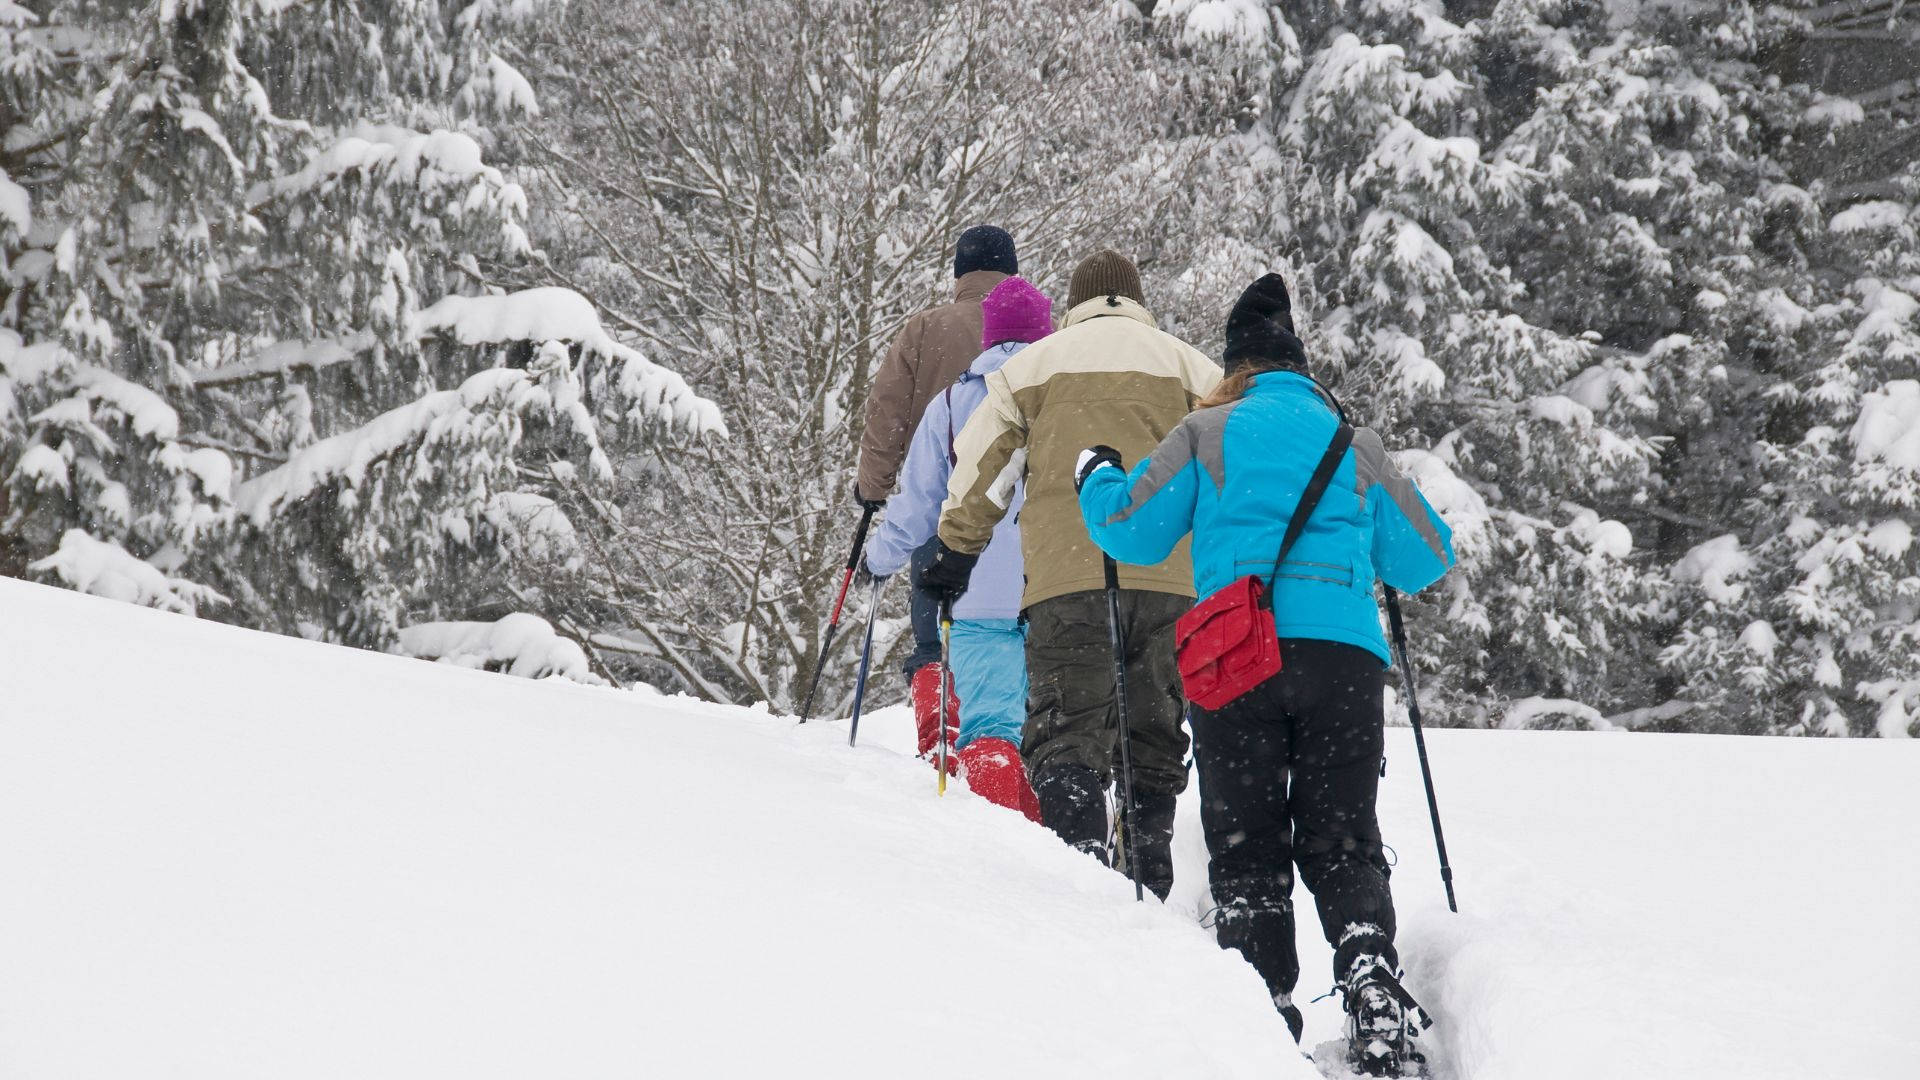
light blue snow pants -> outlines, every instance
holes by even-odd
[[[963,748],[977,738],[1002,738],[1019,747],[1027,712],[1027,679],[1024,625],[1017,619],[954,620],[951,633],[951,661],[954,690],[960,701],[960,728],[954,748]]]

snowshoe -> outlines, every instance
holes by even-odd
[[[1382,958],[1375,954],[1357,957],[1341,989],[1347,1013],[1348,1064],[1359,1075],[1375,1077],[1424,1076],[1425,1059],[1413,1045],[1413,1038],[1432,1024],[1431,1018],[1414,1000]]]

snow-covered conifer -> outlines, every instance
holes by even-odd
[[[239,0],[120,6],[58,1],[0,11],[0,99],[8,123],[0,156],[0,230],[7,284],[0,312],[0,568],[92,588],[81,553],[105,544],[181,583],[168,606],[223,597],[223,617],[370,645],[390,644],[399,625],[458,613],[483,590],[455,577],[465,557],[511,562],[510,550],[488,547],[490,501],[557,467],[606,480],[597,424],[638,419],[695,431],[718,431],[718,415],[682,382],[611,339],[578,296],[492,297],[480,265],[530,258],[524,189],[487,160],[495,129],[538,110],[528,82],[503,55],[503,41],[548,6],[521,0],[393,7],[346,0],[317,7]]]
[[[1806,62],[1827,41],[1847,40],[1849,49],[1920,38],[1920,22],[1889,9],[1870,27],[1857,18],[1868,5],[1737,4],[1703,19],[1656,6],[1628,13],[1533,2],[1499,5],[1485,40],[1503,61],[1491,115],[1511,118],[1499,155],[1544,177],[1523,213],[1494,224],[1495,245],[1529,288],[1524,310],[1549,327],[1597,334],[1604,348],[1582,382],[1594,398],[1631,406],[1626,426],[1662,447],[1653,483],[1633,501],[1609,504],[1642,536],[1649,570],[1672,583],[1654,622],[1660,662],[1643,693],[1689,705],[1688,723],[1750,732],[1904,733],[1913,717],[1920,562],[1901,536],[1913,512],[1913,473],[1877,434],[1915,368],[1915,175],[1913,162],[1862,150],[1862,139],[1914,147],[1910,84],[1848,86]]]
[[[1598,359],[1590,341],[1526,317],[1518,306],[1527,289],[1487,241],[1490,223],[1525,211],[1543,176],[1480,141],[1487,106],[1478,86],[1474,32],[1450,19],[1441,3],[1362,3],[1296,10],[1263,4],[1270,92],[1257,120],[1209,158],[1205,190],[1238,192],[1253,206],[1198,209],[1194,260],[1185,276],[1201,309],[1183,314],[1182,325],[1197,341],[1216,340],[1221,297],[1262,269],[1279,269],[1296,283],[1296,313],[1317,373],[1347,399],[1361,422],[1380,428],[1455,527],[1461,566],[1421,608],[1413,647],[1455,720],[1499,720],[1502,697],[1573,697],[1605,705],[1614,703],[1616,665],[1633,651],[1650,586],[1634,558],[1634,537],[1608,504],[1629,502],[1645,481],[1656,448],[1619,424],[1645,400],[1596,394],[1583,375]],[[1161,4],[1155,8],[1169,62],[1176,65],[1226,17],[1223,5]]]

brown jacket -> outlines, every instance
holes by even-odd
[[[1086,533],[1073,482],[1078,455],[1087,447],[1104,444],[1119,450],[1128,467],[1149,455],[1221,378],[1221,368],[1193,347],[1157,329],[1148,310],[1128,298],[1098,296],[1068,311],[1062,330],[1021,351],[985,379],[987,397],[955,440],[956,459],[937,534],[950,549],[968,553],[981,552],[1005,512],[1013,480],[1024,477],[1027,486],[1019,523],[1027,578],[1023,607],[1073,592],[1105,588],[1102,554]],[[1164,562],[1152,567],[1120,566],[1121,587],[1194,596],[1187,540]]]
[[[862,498],[878,501],[890,496],[913,432],[931,399],[958,378],[981,352],[982,323],[981,300],[1008,275],[995,271],[975,270],[955,280],[955,301],[912,316],[897,336],[874,377],[865,406],[857,485]]]

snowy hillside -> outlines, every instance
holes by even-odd
[[[843,723],[805,725],[729,707],[481,673],[279,638],[0,578],[0,1075],[12,1080],[152,1077],[1053,1077],[1311,1078],[1250,971],[1197,926],[1204,867],[1191,805],[1182,808],[1180,882],[1169,907],[1135,904],[1125,884],[1022,820],[959,791],[937,800],[927,769],[891,749],[909,736],[897,711],[872,719],[873,745],[849,751]],[[1443,1022],[1430,1045],[1442,1078],[1911,1078],[1920,1067],[1920,923],[1911,825],[1920,809],[1920,750],[1910,743],[1441,731],[1431,741],[1465,915],[1444,911],[1410,742],[1395,731],[1383,801],[1412,988]],[[1309,928],[1301,997],[1319,993],[1327,959]],[[1338,1015],[1330,1000],[1308,1008],[1309,1043],[1334,1038]]]

